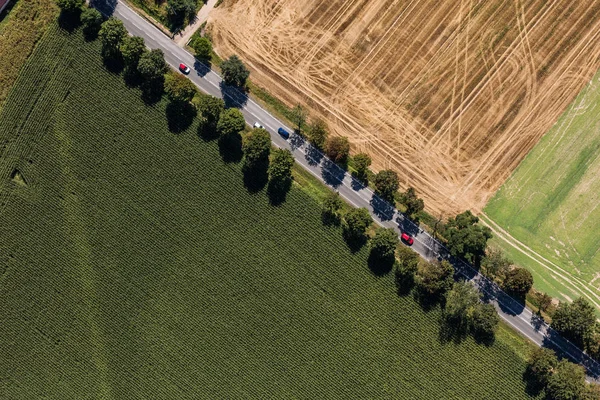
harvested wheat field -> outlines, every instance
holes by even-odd
[[[415,186],[431,212],[451,213],[471,208],[478,212],[486,202],[600,67],[600,2],[588,0],[477,1],[317,0],[226,0],[212,15],[212,32],[217,50],[222,57],[237,53],[248,63],[253,73],[252,79],[291,105],[298,103],[307,105],[314,116],[325,118],[333,134],[349,136],[354,152],[366,151],[374,158],[374,169],[391,168],[399,172],[404,186]]]

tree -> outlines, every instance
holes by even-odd
[[[269,179],[269,184],[273,190],[287,190],[292,179],[292,168],[295,162],[292,153],[286,149],[275,149],[272,153],[268,171]]]
[[[596,384],[588,384],[583,398],[586,400],[600,400],[600,385]]]
[[[366,208],[353,208],[345,214],[343,221],[343,231],[347,239],[354,240],[361,240],[364,238],[366,231],[373,222],[371,216]]]
[[[147,52],[146,46],[143,38],[136,36],[128,36],[124,38],[120,47],[126,67],[131,71],[137,70],[140,59],[143,54]]]
[[[172,102],[176,102],[187,103],[191,101],[197,92],[196,86],[188,79],[182,75],[172,73],[168,74],[165,80],[165,90],[168,96]]]
[[[165,61],[164,57],[164,53],[159,49],[154,49],[148,52],[145,52],[140,56],[138,64],[138,70],[142,76],[146,79],[151,81],[162,78],[164,74],[168,71],[168,67]]]
[[[244,87],[248,78],[250,74],[249,70],[245,66],[242,62],[237,55],[233,55],[228,59],[221,63],[221,68],[224,82],[229,85],[240,87]]]
[[[236,108],[230,108],[225,110],[221,113],[216,127],[218,134],[222,137],[226,137],[231,135],[238,134],[245,129],[245,121],[243,116],[240,110]]]
[[[367,182],[368,178],[367,171],[372,162],[371,157],[365,153],[359,153],[354,156],[354,168],[356,171],[354,175],[357,179],[365,183]]]
[[[376,258],[380,262],[388,262],[392,264],[395,258],[395,253],[397,246],[398,248],[399,240],[398,235],[394,229],[381,227],[376,229],[374,237],[370,241],[370,251],[372,256]]]
[[[507,292],[519,298],[523,299],[532,287],[533,283],[533,277],[530,271],[524,268],[520,267],[515,267],[507,273],[503,283],[503,289]]]
[[[243,141],[244,163],[244,168],[249,169],[253,169],[261,167],[266,167],[268,164],[271,147],[271,141],[269,133],[265,130],[260,128],[255,128],[245,136]]]
[[[395,265],[395,278],[397,289],[400,294],[408,293],[414,284],[414,278],[418,268],[420,257],[417,253],[406,246],[400,246],[397,250],[397,261]]]
[[[445,316],[448,322],[466,330],[467,327],[475,308],[479,304],[480,294],[474,286],[468,282],[455,282],[446,297]]]
[[[341,210],[343,206],[343,202],[340,197],[338,192],[331,192],[325,199],[322,208],[322,218],[325,223],[332,223],[337,224],[341,219]]]
[[[95,8],[85,7],[81,15],[82,28],[84,33],[87,37],[95,37],[98,33],[101,27],[103,20],[101,13]]]
[[[486,249],[485,255],[482,260],[482,272],[487,276],[500,282],[504,280],[504,278],[510,269],[512,262],[504,256],[504,253],[500,249],[491,247]]]
[[[330,138],[326,141],[325,154],[334,162],[340,164],[346,164],[349,154],[350,148],[350,144],[347,138],[343,136],[338,136]]]
[[[292,110],[292,122],[296,123],[298,133],[301,133],[304,127],[306,121],[307,115],[307,113],[305,109],[299,104],[297,104]]]
[[[416,284],[423,295],[436,296],[443,296],[446,292],[452,288],[454,270],[451,264],[447,260],[437,261],[438,260],[432,262],[428,261],[420,261],[415,278]]]
[[[393,205],[395,202],[394,197],[399,187],[399,181],[398,176],[395,171],[387,170],[380,170],[376,175],[374,181],[376,192],[379,196]]]
[[[85,2],[84,0],[56,0],[57,5],[58,5],[62,12],[73,13],[80,10]]]
[[[212,51],[212,45],[209,39],[205,37],[197,37],[192,43],[192,47],[194,50],[196,57],[204,61],[208,61],[211,59]]]
[[[585,373],[583,367],[572,363],[562,359],[558,364],[553,374],[547,379],[546,391],[547,397],[553,400],[583,400],[586,392]]]
[[[325,122],[321,119],[317,119],[309,125],[307,130],[308,138],[314,147],[320,150],[323,150],[328,136],[327,126]]]
[[[448,240],[448,247],[452,255],[456,257],[461,257],[469,262],[477,265],[482,257],[485,253],[487,242],[492,236],[491,231],[488,227],[482,227],[476,223],[480,220],[469,211],[463,213],[458,215],[454,218],[450,218],[446,226],[445,235]]]
[[[410,186],[405,192],[401,194],[400,202],[406,207],[406,213],[410,219],[415,219],[418,213],[424,209],[424,201],[420,198],[417,197],[415,189]]]
[[[552,300],[553,300],[551,296],[544,292],[545,293],[539,293],[537,298],[538,300],[538,304],[540,312],[541,311],[548,311],[549,308],[552,304]]]
[[[197,93],[192,101],[205,120],[202,128],[209,131],[216,130],[217,123],[221,114],[225,110],[225,105],[223,100],[219,98],[206,94]]]
[[[558,307],[553,316],[551,326],[566,338],[572,341],[577,345],[582,347],[586,338],[593,333],[595,326],[596,319],[593,306],[586,300],[582,296],[570,304],[566,302],[561,302]]]
[[[102,23],[99,33],[99,37],[102,43],[102,53],[105,58],[115,58],[120,56],[120,47],[124,39],[127,35],[127,31],[121,21],[113,17],[109,17],[106,21]]]
[[[545,387],[557,366],[558,366],[558,360],[553,350],[541,347],[536,347],[530,354],[527,363],[527,372],[536,382],[539,386]]]
[[[500,319],[496,310],[493,305],[489,304],[478,303],[472,310],[471,319],[471,328],[475,337],[478,338],[492,338],[498,326]]]
[[[168,16],[172,23],[178,25],[182,24],[186,17],[193,17],[195,13],[197,4],[197,0],[167,0],[168,10]]]

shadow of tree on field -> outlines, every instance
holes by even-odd
[[[196,114],[196,109],[190,102],[170,102],[166,108],[166,116],[169,130],[174,133],[179,133],[187,129],[192,123]]]

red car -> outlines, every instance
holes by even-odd
[[[179,68],[181,72],[185,74],[189,74],[190,70],[190,68],[184,64],[182,63],[180,63]]]
[[[414,241],[414,240],[410,235],[406,233],[402,233],[401,236],[401,240],[410,246],[413,245]]]

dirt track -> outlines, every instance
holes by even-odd
[[[392,168],[399,171],[403,185],[416,187],[430,211],[449,214],[469,208],[478,211],[600,67],[600,3],[593,1],[539,0],[479,1],[321,0],[227,0],[212,14],[212,28],[217,50],[221,55],[240,54],[249,64],[255,81],[292,105],[299,102],[309,106],[313,114],[325,118],[334,134],[349,136],[354,151],[366,151],[372,155],[375,169]]]

